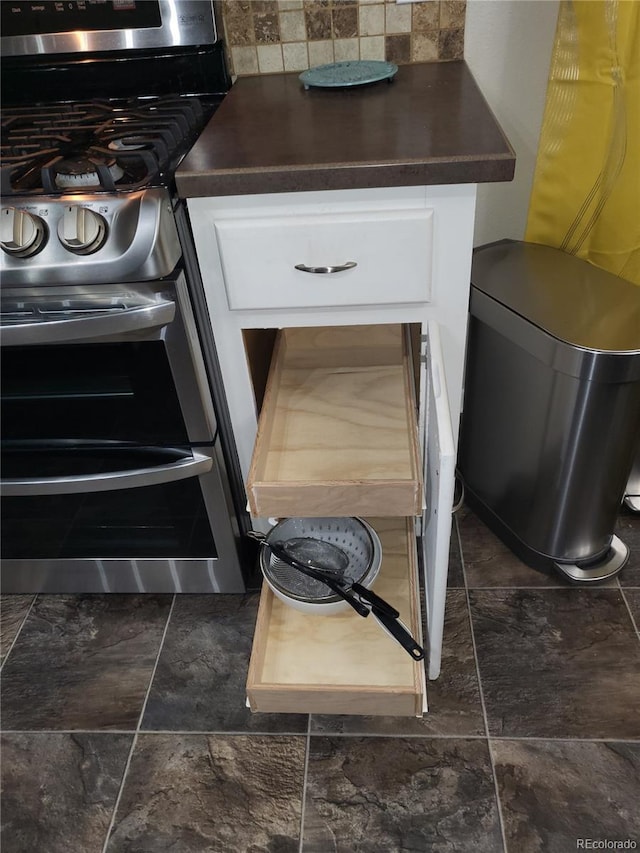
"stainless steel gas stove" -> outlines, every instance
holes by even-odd
[[[211,4],[203,1],[114,2],[14,2],[1,4],[3,67],[2,159],[0,228],[2,367],[2,592],[231,592],[245,589],[239,537],[245,520],[237,461],[186,213],[174,191],[174,172],[229,87]]]

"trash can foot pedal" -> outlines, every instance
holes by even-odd
[[[607,556],[601,561],[596,564],[581,567],[577,564],[559,563],[555,561],[555,566],[561,573],[574,582],[598,582],[615,576],[625,565],[629,556],[629,549],[617,536],[613,535]]]

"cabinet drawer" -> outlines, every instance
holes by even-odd
[[[329,616],[302,613],[278,600],[267,586],[263,584],[247,681],[247,694],[251,711],[330,714],[420,716],[425,709],[426,695],[424,663],[415,661],[382,629],[373,616],[362,618],[349,608],[347,612]],[[381,570],[374,587],[375,591],[400,611],[400,618],[422,645],[415,536],[413,519],[368,519],[380,536],[383,556]]]
[[[215,225],[229,308],[237,310],[412,303],[424,303],[430,300],[433,212],[425,208],[387,211],[220,220]],[[308,268],[335,268],[349,263],[356,264],[351,269],[329,273],[307,272],[295,268],[300,264]]]
[[[279,331],[267,385],[247,485],[251,513],[257,517],[373,515],[386,517],[419,515],[422,510],[422,474],[418,440],[412,364],[406,330],[399,323],[390,325],[294,328]]]

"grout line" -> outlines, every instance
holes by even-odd
[[[299,853],[303,853],[304,837],[304,827],[306,803],[308,772],[310,752],[311,724],[312,716],[310,713],[308,719],[305,754],[305,759],[303,777],[303,784],[301,810],[300,830],[299,849]]]
[[[633,613],[630,606],[625,594],[625,590],[620,585],[620,591],[621,595],[630,617],[633,628],[634,627],[639,640],[640,640],[640,624],[637,624],[634,618]]]
[[[169,627],[176,601],[176,594],[174,593],[170,608],[159,645],[157,655],[154,664],[145,696],[143,702],[136,730],[136,734],[140,733],[140,729],[148,701],[155,677],[159,661],[164,645],[165,640]]]
[[[135,734],[135,729],[3,729],[1,733],[10,735],[17,734],[23,735],[27,734],[52,736],[53,735],[131,735]]]
[[[581,744],[586,743],[623,744],[640,745],[640,737],[636,738],[630,737],[590,737],[592,738],[573,736],[558,737],[546,736],[499,735],[489,735],[488,739],[491,741],[506,742],[522,742],[565,743]],[[470,736],[466,737],[457,736],[457,739],[487,739],[483,736]],[[445,736],[438,736],[445,738]]]
[[[102,853],[106,853],[115,821],[116,816],[128,774],[132,758],[137,743],[138,735],[137,731],[133,733],[132,741],[123,772],[121,783],[114,804],[110,820],[108,825],[102,850]]]
[[[607,583],[609,584],[585,586],[581,587],[565,585],[552,585],[548,586],[542,585],[521,585],[523,584],[501,586],[497,585],[489,586],[481,586],[475,585],[467,588],[471,590],[490,591],[507,591],[524,590],[543,591],[588,589],[591,590],[615,590],[618,588],[615,584]],[[460,589],[463,587],[452,587]]]
[[[120,804],[125,783],[129,774],[129,769],[135,748],[138,741],[138,732],[134,731],[131,743],[122,775],[122,779],[118,793],[111,812],[111,818],[104,839],[104,843],[102,847],[102,853],[106,853],[109,842]]]
[[[417,734],[407,733],[398,735],[356,731],[345,733],[316,731],[310,734],[310,738],[353,739],[444,740],[471,741],[487,741],[487,735],[461,734],[445,734],[433,733]],[[190,736],[243,737],[274,737],[285,738],[289,737],[306,738],[306,734],[299,732],[278,732],[268,733],[262,732],[230,731],[172,730],[145,730],[140,732],[146,736],[166,736],[186,737]],[[493,741],[524,741],[558,743],[601,743],[640,744],[640,738],[598,737],[589,737],[567,736],[563,737],[516,735],[491,735],[489,739]],[[66,735],[127,735],[134,736],[138,733],[133,730],[98,729],[88,730],[73,729],[47,730],[4,729],[2,733],[8,735],[41,735],[45,736]]]
[[[471,636],[480,699],[484,724],[487,748],[490,761],[500,829],[504,853],[508,853],[503,813],[496,772],[494,758],[491,746],[491,739],[489,731],[485,699],[481,679],[470,601],[469,590],[467,583],[464,553],[462,547],[462,540],[456,519],[455,518],[458,535],[462,573],[465,581],[465,593],[467,605],[467,612]]]
[[[0,667],[0,672],[1,672],[10,655],[27,620],[31,612],[38,597],[38,595],[34,594],[26,613],[19,626]]]
[[[131,745],[124,769],[120,786],[113,808],[110,821],[106,833],[102,853],[106,853],[112,831],[130,767],[134,751],[136,747],[142,721],[162,650],[175,604],[176,598],[176,594],[174,594],[163,632],[145,696],[143,702],[137,726],[133,736]]]
[[[310,738],[353,739],[446,740],[471,741],[475,740],[487,741],[487,734],[445,734],[433,733],[417,734],[407,733],[397,735],[355,731],[346,733],[316,731],[310,734]],[[303,732],[276,732],[272,733],[237,731],[164,730],[145,730],[140,732],[146,736],[200,737],[204,736],[229,737],[262,737],[296,738],[307,737]],[[598,737],[589,737],[567,736],[563,737],[516,735],[490,735],[490,741],[523,741],[561,743],[617,743],[639,744],[640,738]],[[4,729],[2,733],[8,735],[41,735],[45,736],[66,735],[136,735],[137,731],[131,730],[100,729],[86,730],[75,729],[43,730]]]

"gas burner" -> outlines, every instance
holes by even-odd
[[[105,159],[101,161],[93,157],[80,155],[66,158],[55,165],[55,185],[62,189],[84,187],[100,187],[102,183],[100,173],[101,169],[107,169],[114,183],[123,178],[124,172],[114,159]]]
[[[71,194],[89,189],[100,192],[120,192],[170,184],[177,167],[220,100],[211,98],[204,103],[196,96],[116,99],[110,102],[102,101],[52,104],[30,108],[20,106],[4,109],[0,125],[2,132],[0,187],[3,196],[26,193]]]

